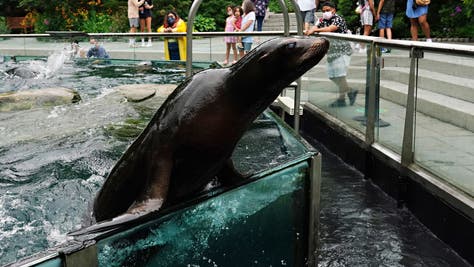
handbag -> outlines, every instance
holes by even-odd
[[[416,5],[419,6],[425,6],[430,4],[430,0],[416,0]]]

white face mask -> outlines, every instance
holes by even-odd
[[[330,11],[326,11],[328,12],[324,12],[323,15],[323,19],[328,20],[332,18],[333,17],[333,13]]]

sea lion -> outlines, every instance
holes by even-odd
[[[233,168],[230,159],[235,146],[246,130],[262,111],[269,106],[285,87],[319,62],[327,52],[330,43],[325,39],[305,37],[282,37],[269,40],[254,49],[235,64],[228,68],[204,70],[190,77],[174,90],[158,110],[148,125],[115,165],[96,197],[93,207],[93,216],[97,222],[111,219],[119,215],[147,213],[178,202],[187,197],[199,192],[216,177],[224,184],[240,176]]]
[[[12,76],[17,77],[19,77],[25,79],[30,79],[38,77],[39,74],[41,74],[37,71],[31,69],[31,68],[20,66],[16,67],[14,67],[10,69],[6,70],[6,74],[7,73]]]

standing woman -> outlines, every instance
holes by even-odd
[[[265,16],[266,16],[266,10],[268,6],[269,0],[252,0],[255,6],[255,10],[257,25],[257,31],[262,31],[263,24]]]
[[[186,37],[166,37],[164,41],[164,45],[165,47],[164,52],[166,60],[179,60],[186,61]],[[186,32],[187,27],[185,22],[179,17],[177,13],[173,11],[169,11],[165,16],[164,20],[164,24],[156,31],[161,32],[170,33],[177,32]]]
[[[430,34],[430,27],[427,20],[428,9],[428,5],[421,6],[417,5],[413,0],[407,0],[406,16],[410,19],[411,24],[410,29],[412,40],[417,41],[418,39],[418,25],[420,25],[423,32],[426,38],[427,43],[432,41]]]
[[[152,0],[146,0],[143,5],[140,6],[139,10],[140,24],[140,28],[141,32],[145,32],[145,26],[147,31],[151,33],[151,25],[152,17],[151,10],[153,6]],[[151,37],[148,37],[148,42],[147,47],[151,47],[152,45]],[[142,38],[141,47],[145,46],[145,42],[144,38]]]
[[[253,32],[255,23],[256,16],[255,11],[255,6],[252,1],[253,0],[244,0],[243,5],[243,9],[244,15],[242,19],[241,32]],[[251,50],[251,45],[252,47],[253,40],[252,36],[246,36],[242,37],[242,43],[243,47],[239,47],[239,54],[241,58]]]
[[[370,36],[374,19],[375,11],[374,5],[374,1],[372,0],[362,0],[360,1],[364,1],[361,14],[360,15],[361,23],[363,27],[363,35],[368,36]]]

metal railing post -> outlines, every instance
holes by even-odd
[[[401,162],[402,166],[407,166],[414,162],[414,149],[415,127],[415,113],[416,99],[415,94],[417,86],[417,77],[416,73],[418,66],[418,59],[423,57],[423,51],[418,48],[412,47],[410,51],[410,68],[408,90],[406,108],[404,131],[402,147]]]
[[[320,209],[321,176],[322,157],[320,153],[316,153],[311,159],[310,164],[310,168],[309,199],[310,197],[309,206],[309,216],[308,243],[308,266],[317,266],[317,250],[319,246],[319,227],[320,219],[319,221]]]
[[[370,72],[367,103],[366,140],[366,144],[370,145],[374,143],[375,137],[375,122],[377,119],[376,112],[377,114],[376,105],[376,101],[379,101],[376,98],[376,79],[380,77],[376,74],[379,66],[378,62],[379,58],[377,56],[377,50],[380,48],[373,42],[371,42],[370,47],[370,66],[369,70]]]
[[[190,77],[192,74],[192,53],[193,37],[192,39],[193,33],[193,25],[196,14],[199,7],[202,1],[203,0],[194,0],[191,7],[189,11],[187,25],[186,37],[187,41],[186,50],[186,77]]]

